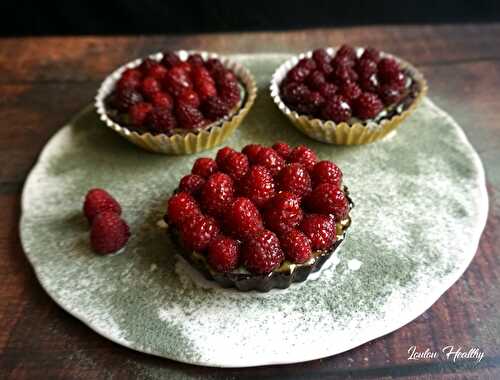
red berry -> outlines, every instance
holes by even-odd
[[[215,173],[210,176],[205,183],[201,191],[200,199],[200,203],[204,211],[213,216],[217,217],[221,216],[234,199],[235,190],[233,181],[230,176],[224,173]]]
[[[225,84],[221,84],[219,87],[220,98],[224,100],[229,106],[231,108],[235,106],[239,103],[241,96],[240,92],[240,88],[237,82],[230,82]]]
[[[317,65],[317,69],[322,72],[326,77],[330,77],[334,70],[334,68],[330,63],[326,62],[322,63],[318,63]]]
[[[359,87],[355,82],[347,82],[340,87],[340,91],[339,92],[349,103],[361,95],[362,91]]]
[[[313,51],[312,56],[316,63],[326,63],[330,62],[332,58],[324,48],[320,48]]]
[[[183,72],[189,77],[192,71],[192,66],[188,63],[184,61],[182,61],[175,66],[176,70],[179,70]]]
[[[315,188],[307,198],[307,205],[312,211],[323,214],[333,214],[336,220],[340,221],[346,217],[349,211],[349,206],[347,198],[341,189],[336,185],[329,183],[322,183]]]
[[[128,114],[131,124],[136,127],[140,127],[143,126],[149,115],[153,111],[153,107],[150,103],[144,102],[140,102],[132,105],[129,109]]]
[[[201,100],[204,100],[217,95],[217,91],[214,79],[211,76],[208,70],[204,66],[200,65],[201,66],[194,66],[191,74],[195,88]]]
[[[325,100],[323,96],[317,91],[313,91],[311,92],[305,96],[303,105],[307,105],[309,109],[308,115],[309,114],[315,115],[317,112],[325,102]]]
[[[310,70],[304,67],[299,66],[295,66],[288,72],[286,76],[286,80],[290,82],[296,82],[300,83],[303,82],[310,73]]]
[[[365,92],[356,99],[354,103],[354,112],[357,117],[361,119],[370,119],[374,118],[382,111],[384,107],[382,102],[376,94],[368,92]]]
[[[99,254],[109,254],[119,251],[127,242],[130,236],[129,228],[125,221],[117,214],[113,212],[106,211],[98,214],[93,220],[90,233],[90,240],[92,249]]]
[[[247,145],[243,148],[242,153],[246,155],[248,159],[251,164],[255,164],[256,162],[257,156],[259,152],[263,147],[262,145],[258,144],[251,144]]]
[[[365,48],[363,53],[361,57],[363,59],[368,59],[373,61],[377,63],[380,61],[380,53],[377,49],[369,47]]]
[[[243,264],[249,272],[256,274],[265,274],[269,273],[281,265],[284,259],[284,254],[280,246],[279,241],[276,235],[270,231],[263,230],[244,242],[241,251],[241,256]]]
[[[180,181],[178,189],[181,192],[185,192],[193,195],[197,195],[201,190],[205,182],[204,178],[198,175],[194,174],[188,174],[183,177]]]
[[[143,76],[141,72],[138,68],[126,68],[122,73],[120,78],[123,79],[132,79],[132,78],[136,79],[141,80]]]
[[[205,117],[211,121],[215,121],[224,117],[229,114],[231,108],[228,103],[223,100],[220,97],[214,96],[206,99],[202,105],[201,109]]]
[[[392,104],[394,104],[400,101],[402,96],[402,92],[399,85],[395,84],[383,84],[379,87],[378,92],[378,94],[380,98],[386,106],[388,106]]]
[[[327,100],[333,97],[337,92],[338,88],[335,84],[331,83],[324,83],[319,89],[320,94]]]
[[[224,273],[232,271],[238,267],[239,259],[239,246],[238,242],[230,238],[222,236],[220,236],[211,241],[208,247],[208,253],[207,260],[209,264],[215,271]]]
[[[356,62],[356,69],[360,77],[368,77],[372,75],[377,73],[377,63],[374,61],[366,58],[362,58]]]
[[[131,88],[121,89],[117,90],[115,94],[115,98],[113,104],[119,111],[126,112],[131,106],[135,104],[143,101],[142,95],[137,91]]]
[[[196,108],[186,104],[181,103],[176,105],[176,117],[178,122],[182,128],[189,129],[196,129],[201,128],[206,125],[206,121],[204,118],[202,113]]]
[[[272,176],[276,176],[283,168],[285,165],[285,161],[274,149],[266,147],[262,147],[257,155],[255,163],[256,165],[260,165],[268,169]]]
[[[319,162],[315,165],[311,174],[312,180],[315,186],[316,186],[322,183],[330,183],[338,187],[340,187],[342,180],[342,173],[339,167],[333,162],[324,160]]]
[[[179,192],[170,197],[168,201],[167,208],[168,221],[174,225],[178,225],[182,224],[185,220],[190,218],[201,213],[195,199],[189,194],[184,192]]]
[[[180,228],[180,234],[182,242],[185,248],[199,252],[203,252],[209,245],[219,234],[219,227],[216,221],[212,218],[208,216],[196,215],[184,221]]]
[[[141,91],[143,95],[151,99],[156,93],[161,92],[161,88],[160,84],[156,78],[148,76],[142,81],[141,86]]]
[[[258,207],[263,207],[275,194],[275,185],[271,174],[268,169],[262,166],[256,165],[250,168],[246,176],[241,180],[240,187],[241,194],[248,198]]]
[[[297,66],[303,67],[311,71],[315,70],[317,66],[315,61],[311,58],[303,58],[298,61]]]
[[[287,259],[293,263],[302,264],[306,262],[311,258],[312,254],[311,244],[309,238],[307,238],[305,234],[300,231],[296,229],[291,229],[283,234],[281,237],[280,242]]]
[[[310,89],[316,90],[320,89],[322,85],[326,83],[325,75],[320,71],[318,70],[314,70],[316,71],[311,72],[307,78],[306,82]]]
[[[137,69],[131,69],[129,68],[124,71],[116,84],[116,88],[120,90],[129,89],[136,89],[140,86],[142,78],[142,73]]]
[[[383,83],[388,84],[398,88],[402,90],[406,87],[406,83],[407,79],[404,73],[400,71]]]
[[[153,105],[158,107],[165,108],[172,110],[174,105],[173,99],[172,98],[168,93],[162,92],[158,92],[153,95],[151,99]]]
[[[201,157],[196,160],[194,164],[191,172],[192,174],[196,174],[204,178],[207,178],[218,171],[218,166],[216,162],[216,161],[211,158],[205,157]]]
[[[293,163],[287,165],[280,173],[278,180],[278,185],[280,190],[290,192],[295,194],[300,197],[306,196],[311,192],[312,188],[310,176],[304,166],[298,163]]]
[[[193,66],[203,65],[204,63],[204,61],[201,55],[197,53],[190,55],[187,60],[188,63]]]
[[[398,63],[394,59],[390,58],[384,58],[379,61],[378,66],[378,75],[381,79],[382,81],[386,82],[390,82],[393,77],[397,75],[400,71],[400,68]]]
[[[279,141],[280,142],[276,142],[272,147],[283,159],[287,160],[292,150],[291,148],[287,143]]]
[[[357,81],[359,77],[358,75],[351,67],[347,66],[337,66],[334,71],[333,74],[333,79],[337,85],[342,85],[348,82]]]
[[[230,205],[225,213],[225,225],[232,235],[240,239],[245,239],[250,237],[259,231],[263,229],[263,224],[261,216],[255,205],[247,198],[240,197],[235,199],[233,203]]]
[[[308,171],[312,170],[312,169],[317,161],[317,157],[315,152],[309,148],[303,145],[301,145],[294,148],[291,153],[289,157],[289,162],[296,162],[302,164]]]
[[[303,217],[303,213],[300,204],[300,198],[295,194],[287,192],[280,192],[272,199],[264,214],[264,218],[266,227],[279,235],[297,226],[301,221]]]
[[[189,78],[189,76],[183,68],[178,65],[169,70],[165,78],[164,84],[166,88],[171,94],[178,95],[183,91],[187,89],[192,89],[192,84]]]
[[[172,134],[175,127],[177,127],[177,122],[170,108],[162,107],[155,107],[149,115],[148,119],[151,126],[154,132],[162,134]]]
[[[226,147],[220,149],[217,153],[216,157],[216,161],[219,166],[223,166],[224,164],[224,162],[231,153],[235,152],[235,150],[231,148],[226,146]]]
[[[300,226],[300,230],[308,237],[311,243],[311,248],[314,250],[322,250],[322,251],[330,249],[336,240],[336,228],[334,220],[327,215],[311,214],[305,216]]]
[[[119,215],[121,214],[121,207],[117,201],[106,191],[99,188],[95,188],[88,191],[85,198],[83,209],[84,214],[87,219],[90,223],[99,213],[107,211],[108,212],[113,212]]]
[[[142,75],[147,75],[147,74],[152,67],[157,64],[157,61],[151,58],[147,58],[142,61],[142,62],[138,67],[138,69],[144,74]]]
[[[346,44],[344,44],[337,50],[336,55],[336,57],[346,57],[350,59],[352,61],[356,60],[357,56],[356,50],[351,46]]]
[[[231,152],[221,164],[220,170],[231,176],[235,181],[241,180],[247,173],[249,168],[249,164],[247,156],[242,153],[234,151],[236,152]]]
[[[225,71],[226,70],[224,66],[220,60],[215,58],[210,58],[205,62],[205,66],[212,76],[216,75],[216,73]]]
[[[307,94],[311,92],[305,85],[294,82],[287,84],[285,84],[281,91],[282,91],[282,96],[284,100],[287,104],[300,104],[305,98],[306,93]]]
[[[151,66],[146,75],[150,77],[154,78],[160,82],[162,82],[165,78],[167,73],[167,69],[161,64],[160,63],[156,63]]]
[[[185,89],[179,94],[177,98],[177,102],[180,104],[184,104],[190,106],[194,108],[198,108],[200,105],[200,98],[199,98],[197,93],[191,89]]]
[[[352,111],[350,106],[346,99],[342,96],[338,95],[334,95],[333,97],[326,102],[322,110],[322,118],[325,120],[331,120],[336,123],[345,122],[349,121],[352,115]]]
[[[371,92],[376,93],[378,90],[379,86],[379,82],[376,75],[372,75],[368,77],[361,77],[358,82],[358,83],[362,90],[366,91],[367,92]]]
[[[170,52],[164,52],[163,55],[161,62],[167,69],[169,69],[175,66],[181,62],[180,58],[178,57],[176,53]]]

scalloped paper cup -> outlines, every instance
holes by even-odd
[[[244,88],[243,98],[238,107],[231,112],[227,117],[217,121],[197,131],[184,134],[175,134],[171,136],[164,134],[154,135],[148,132],[141,134],[118,124],[109,117],[106,111],[105,99],[111,93],[124,70],[138,66],[142,62],[143,58],[136,59],[118,68],[105,79],[99,89],[95,99],[95,106],[100,119],[110,128],[131,142],[146,150],[159,153],[176,155],[191,154],[212,148],[220,144],[232,134],[245,117],[255,101],[257,94],[257,88],[255,80],[249,70],[239,63],[226,57],[203,51],[189,51],[181,50],[176,52],[182,60],[186,60],[189,54],[198,53],[205,59],[218,58],[226,68],[231,69],[236,75]],[[160,60],[164,56],[161,52],[150,55],[149,58]]]
[[[288,117],[295,127],[308,136],[314,139],[325,143],[341,145],[352,145],[367,144],[385,137],[389,133],[400,125],[415,109],[427,92],[427,84],[421,72],[409,63],[397,57],[387,53],[381,52],[381,56],[393,58],[407,71],[418,86],[417,93],[411,103],[401,112],[387,119],[383,119],[379,122],[372,121],[362,122],[357,121],[352,124],[346,122],[336,123],[330,120],[326,121],[299,114],[292,110],[281,100],[279,86],[281,82],[285,77],[288,71],[296,65],[301,58],[313,56],[311,51],[293,57],[289,59],[277,68],[272,77],[270,87],[271,96],[274,102],[281,111]],[[335,52],[335,48],[327,48],[327,50],[332,56]],[[358,52],[363,51],[363,48],[357,48]]]

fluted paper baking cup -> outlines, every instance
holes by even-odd
[[[196,153],[211,148],[220,144],[233,133],[245,117],[252,106],[257,95],[257,88],[255,80],[249,70],[239,63],[226,57],[220,56],[216,54],[202,51],[186,51],[182,50],[176,52],[183,61],[191,54],[198,53],[205,59],[216,58],[220,60],[225,67],[233,71],[243,86],[242,99],[237,107],[226,117],[198,130],[184,134],[175,134],[170,136],[163,134],[139,133],[119,124],[110,118],[106,111],[105,99],[111,93],[124,70],[138,66],[144,60],[141,58],[130,62],[118,68],[105,79],[99,89],[95,99],[95,106],[100,119],[110,128],[131,142],[146,150],[159,153],[179,155]],[[149,55],[150,59],[161,60],[163,56],[162,52]]]
[[[351,123],[343,122],[337,124],[330,120],[327,121],[299,114],[295,111],[291,110],[281,99],[279,86],[286,75],[298,62],[301,58],[312,56],[312,50],[289,59],[277,68],[272,77],[270,88],[271,96],[274,102],[281,111],[287,116],[295,127],[308,136],[316,140],[326,143],[341,145],[352,145],[367,144],[382,138],[400,125],[415,109],[427,92],[427,84],[421,72],[409,63],[397,57],[387,53],[381,52],[382,57],[387,57],[395,59],[399,64],[409,75],[416,84],[416,92],[410,103],[405,105],[401,111],[389,118],[385,118],[377,122],[373,120],[363,121],[365,122],[357,121]],[[329,54],[334,55],[336,48],[326,48]],[[359,54],[364,48],[357,48]]]

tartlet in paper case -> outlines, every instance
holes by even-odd
[[[370,48],[353,47],[343,44],[340,48],[323,48],[301,54],[286,61],[273,74],[270,88],[272,98],[278,107],[300,131],[312,138],[327,143],[345,145],[370,143],[382,138],[397,127],[412,113],[427,91],[427,84],[422,74],[409,63],[393,55]]]
[[[143,59],[137,59],[120,67],[105,79],[98,91],[95,102],[96,108],[101,120],[109,127],[133,143],[147,150],[165,154],[191,154],[214,147],[226,139],[240,124],[255,101],[257,89],[253,76],[247,69],[237,62],[213,53],[190,51],[157,53]]]

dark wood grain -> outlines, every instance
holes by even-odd
[[[353,377],[376,378],[441,378],[445,379],[500,378],[500,167],[500,124],[497,117],[500,101],[500,24],[485,25],[423,26],[354,28],[331,30],[322,29],[281,33],[256,33],[157,37],[13,38],[0,40],[0,163],[0,276],[0,378],[25,379],[176,378],[261,379],[323,379]],[[395,332],[341,355],[300,364],[242,369],[215,369],[191,366],[138,353],[119,346],[101,337],[57,306],[40,287],[23,252],[18,235],[20,192],[25,178],[46,141],[81,108],[91,102],[100,80],[116,66],[137,56],[163,49],[194,48],[224,52],[302,51],[316,46],[335,45],[343,42],[362,45],[373,45],[402,56],[421,68],[430,82],[430,97],[457,119],[480,154],[486,169],[490,204],[488,223],[475,258],[461,279],[430,309],[414,321]],[[465,361],[454,363],[442,358],[417,362],[407,361],[407,350],[412,345],[437,351],[449,344],[480,348],[487,356],[478,364]]]

